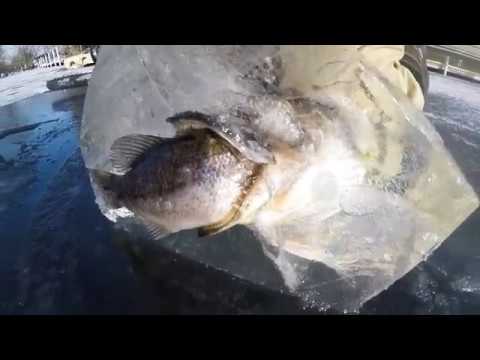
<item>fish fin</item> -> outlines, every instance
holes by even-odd
[[[235,115],[221,116],[210,116],[199,112],[187,111],[175,115],[167,119],[166,121],[174,125],[178,136],[188,133],[188,131],[198,129],[208,129],[222,138],[234,148],[250,160],[256,163],[275,163],[274,155],[268,148],[259,138],[259,134],[253,130],[247,120]]]
[[[144,223],[150,236],[151,236],[153,240],[158,240],[165,237],[169,235],[169,231],[159,225],[153,223],[149,221],[143,219],[143,223]]]
[[[207,236],[215,234],[217,232],[216,230],[214,231],[207,229],[204,227],[200,228],[198,228],[197,231],[198,237],[201,238],[207,237]]]
[[[165,141],[166,139],[150,135],[144,135],[134,134],[121,137],[115,140],[111,148],[111,159],[114,170],[118,173],[125,174],[131,169],[133,163],[144,155],[146,151],[156,145]]]
[[[219,233],[235,225],[238,218],[240,214],[237,208],[233,208],[227,215],[224,219],[218,222],[205,226],[198,228],[197,233],[200,238],[205,237]]]
[[[114,188],[115,184],[114,183],[116,179],[116,175],[111,173],[96,169],[93,169],[90,171],[91,179],[95,186],[101,189],[101,193],[106,204],[110,208],[117,208],[121,206],[117,198]]]
[[[199,112],[191,111],[187,111],[178,114],[167,119],[167,122],[171,123],[175,127],[177,134],[183,134],[187,132],[192,129],[203,129],[207,128],[211,129],[213,128],[212,124],[213,118],[209,116]]]
[[[91,169],[90,173],[96,184],[97,184],[104,190],[110,190],[110,188],[114,175],[108,172],[101,170],[95,169]]]
[[[223,231],[223,229],[212,229],[205,227],[201,227],[203,228],[198,228],[197,233],[199,238],[203,238],[214,235]]]

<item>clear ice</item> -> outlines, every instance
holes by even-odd
[[[115,139],[133,133],[174,137],[176,132],[166,119],[186,110],[220,115],[236,108],[251,109],[259,114],[255,123],[249,124],[260,139],[270,144],[273,155],[280,159],[285,143],[295,154],[295,161],[285,160],[264,175],[266,194],[248,227],[250,231],[236,227],[205,241],[198,241],[194,232],[181,232],[161,240],[158,245],[167,247],[194,259],[270,288],[281,288],[272,269],[278,269],[287,288],[297,294],[310,306],[352,311],[388,287],[431,254],[478,206],[478,198],[427,118],[411,104],[405,96],[359,55],[343,62],[338,80],[334,78],[327,86],[316,86],[316,57],[322,52],[321,46],[104,46],[88,88],[81,133],[81,144],[86,166],[90,169],[112,170],[109,159],[110,147]],[[98,188],[93,184],[100,210],[111,220],[132,216],[128,211],[107,208]],[[269,268],[257,254],[262,250],[277,267]],[[280,202],[275,200],[275,193],[287,186],[288,190]],[[246,125],[239,122],[234,133],[241,137]],[[245,149],[259,154],[255,147]],[[252,245],[252,235],[259,246]]]

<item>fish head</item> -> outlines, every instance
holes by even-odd
[[[212,164],[206,165],[209,161],[205,159],[205,164],[215,180],[209,184],[215,184],[212,189],[200,188],[196,183],[195,188],[198,194],[208,193],[213,189],[218,189],[214,200],[217,208],[222,206],[225,215],[221,221],[200,228],[200,234],[208,235],[222,231],[237,224],[249,224],[253,222],[260,209],[277,197],[295,179],[295,175],[306,163],[301,148],[305,143],[307,138],[302,127],[296,117],[293,107],[287,102],[277,97],[249,97],[245,102],[222,114],[207,115],[196,112],[184,112],[168,119],[176,128],[178,137],[201,129],[210,131],[216,142],[226,151],[232,153],[239,162],[232,173],[219,172],[215,167],[222,165],[216,160]],[[234,181],[233,192],[230,184]],[[213,159],[213,153],[209,152],[209,156]]]

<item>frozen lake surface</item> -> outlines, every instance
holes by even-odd
[[[78,145],[78,135],[86,88],[48,92],[45,86],[46,80],[70,74],[52,69],[24,73],[0,80],[0,130],[40,123],[36,128],[0,138],[0,282],[4,285],[0,294],[0,314],[54,314],[183,313],[311,313],[319,310],[304,309],[294,297],[255,285],[204,265],[192,262],[177,254],[156,248],[155,258],[159,260],[153,269],[147,268],[133,249],[123,246],[122,235],[114,232],[110,222],[101,215],[95,203]],[[435,252],[426,263],[421,264],[383,293],[365,304],[361,312],[368,313],[435,314],[480,313],[480,211],[476,210]],[[480,85],[458,79],[431,74],[430,92],[425,110],[476,192],[480,194]],[[260,264],[261,248],[252,242],[253,255]],[[156,274],[153,279],[142,276],[146,271]],[[261,266],[269,267],[268,261],[263,261]]]
[[[65,76],[81,74],[89,74],[93,71],[94,67],[87,67],[76,69],[72,69],[68,70],[62,67],[56,67],[54,68],[38,68],[22,72],[0,79],[0,106],[4,106],[27,98],[37,94],[40,94],[48,91],[46,84],[48,80],[50,80]]]

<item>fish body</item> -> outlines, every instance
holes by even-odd
[[[156,238],[185,229],[200,228],[203,234],[213,233],[235,219],[238,209],[261,166],[249,160],[227,142],[209,129],[193,129],[174,139],[167,139],[138,135],[127,136],[116,141],[112,147],[112,157],[114,166],[120,174],[113,174],[108,177],[108,182],[103,181],[104,188],[114,195],[117,206],[126,207],[142,220]]]

